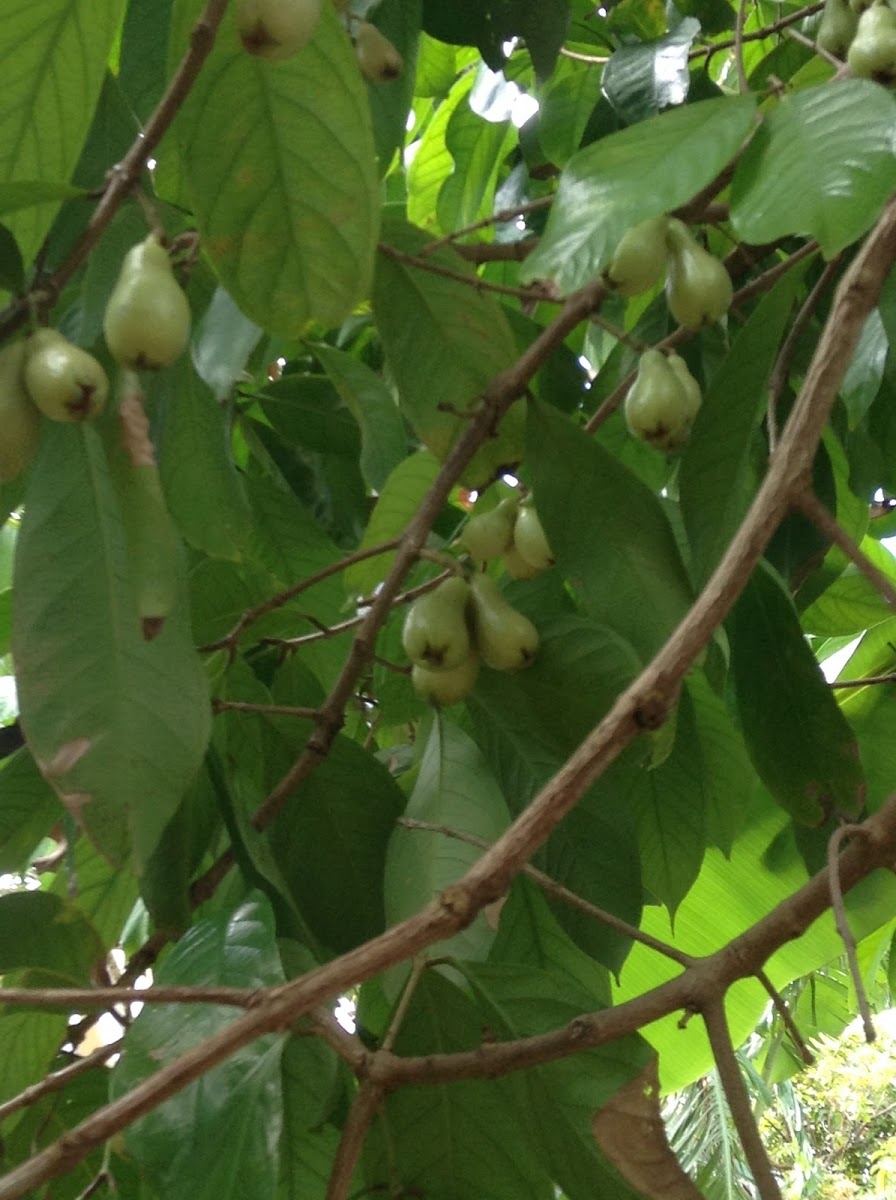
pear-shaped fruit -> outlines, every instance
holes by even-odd
[[[56,330],[44,328],[34,332],[25,342],[24,382],[34,403],[48,418],[62,422],[77,423],[95,418],[104,409],[108,394],[108,379],[102,366],[92,355],[72,343]]]
[[[467,617],[467,607],[470,600],[470,587],[462,577],[454,576],[414,602],[409,610],[403,627],[402,638],[404,649],[412,663],[433,670],[453,670],[468,658],[472,650]]]
[[[312,37],[321,13],[321,0],[236,0],[234,15],[237,31],[244,49],[250,54],[272,61],[279,61],[294,55],[305,47]]]
[[[514,671],[526,666],[533,660],[539,644],[539,635],[531,621],[511,606],[504,598],[496,582],[487,575],[478,574],[471,583],[473,623],[476,645],[485,663],[496,670]]]
[[[127,252],[117,283],[109,299],[104,316],[104,333],[110,352],[118,362],[135,369],[157,369],[170,365],[186,347],[190,331],[190,309],[185,295],[174,276],[168,254],[155,235],[151,235]]]
[[[624,297],[630,297],[646,291],[656,283],[664,271],[667,256],[666,237],[668,217],[664,214],[639,223],[630,229],[621,240],[609,265],[604,272],[604,278],[607,284]]]
[[[824,10],[816,35],[816,44],[821,49],[841,60],[845,59],[850,45],[857,31],[858,19],[855,11],[846,0],[825,0]]]
[[[461,534],[459,540],[464,549],[477,561],[488,561],[503,554],[512,541],[518,508],[518,500],[509,497],[500,501],[496,507],[486,512],[471,516]]]
[[[530,502],[522,505],[514,529],[513,540],[515,548],[524,560],[540,571],[553,564],[555,560],[549,543],[534,505]]]
[[[700,387],[697,381],[690,372],[685,360],[672,351],[667,358],[667,364],[672,370],[682,386],[687,402],[687,409],[685,415],[688,425],[692,424],[702,404],[702,395]]]
[[[687,438],[694,412],[693,395],[689,396],[679,375],[660,351],[650,348],[642,354],[636,379],[626,397],[624,404],[625,419],[630,433],[662,450],[678,449]]]
[[[515,545],[511,545],[503,552],[503,563],[508,574],[515,580],[530,580],[540,573],[541,568],[534,566],[522,557]]]
[[[669,250],[669,269],[666,286],[668,306],[675,320],[687,328],[698,329],[703,325],[717,321],[727,310],[732,300],[733,290],[731,279],[723,263],[700,246],[684,223],[672,217],[667,226],[667,243]]]
[[[465,698],[472,690],[478,677],[480,668],[480,655],[473,649],[470,654],[457,666],[451,669],[432,669],[416,664],[412,667],[411,677],[414,688],[420,697],[435,704],[446,705],[454,704]]]
[[[382,83],[397,79],[402,75],[403,61],[398,49],[371,22],[359,21],[355,33],[355,47],[358,62],[362,73],[367,80],[373,83]]]
[[[29,395],[24,382],[25,343],[21,340],[0,348],[0,482],[6,483],[18,476],[31,462],[36,454],[41,428],[40,414]]]
[[[871,79],[886,86],[893,86],[896,82],[896,15],[886,3],[878,2],[863,12],[858,21],[857,31],[848,51],[847,61],[851,71],[857,77]]]

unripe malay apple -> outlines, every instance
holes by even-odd
[[[108,394],[108,379],[100,363],[90,354],[72,343],[57,331],[49,328],[42,328],[34,332],[25,342],[24,383],[35,405],[49,418],[60,422],[77,423],[95,418],[104,408]]]
[[[321,0],[236,0],[235,11],[236,28],[244,49],[250,54],[275,62],[288,58],[303,49],[311,39],[321,14]]]
[[[170,365],[186,347],[190,331],[190,311],[187,299],[174,276],[168,254],[155,235],[151,234],[144,241],[135,246],[126,254],[118,280],[109,299],[104,316],[104,333],[109,350],[118,362],[133,369],[157,369]]]

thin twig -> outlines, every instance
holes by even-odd
[[[797,346],[816,310],[822,295],[833,279],[839,267],[840,255],[828,262],[803,304],[793,322],[777,356],[769,381],[767,429],[770,454],[774,453],[778,440],[777,417],[777,405],[787,379],[792,359]]]
[[[506,224],[521,216],[550,206],[555,198],[551,195],[532,200],[511,208],[502,210],[490,216],[476,221],[424,245],[419,252],[423,258],[446,245],[454,243],[459,239],[479,230],[495,224]]]
[[[562,303],[563,299],[552,284],[546,281],[538,281],[522,287],[516,287],[500,284],[483,278],[478,275],[454,270],[427,258],[402,251],[384,242],[380,242],[377,247],[381,253],[395,260],[435,275],[457,282],[481,292],[487,291],[525,301],[534,300],[541,302]]]
[[[749,94],[750,88],[745,68],[743,46],[744,40],[744,27],[746,12],[747,0],[739,0],[736,17],[734,36],[734,54],[740,93]]]
[[[864,838],[866,834],[862,825],[846,824],[835,830],[828,843],[828,870],[830,883],[831,903],[837,929],[845,948],[850,971],[856,991],[857,1001],[867,1042],[872,1043],[876,1037],[869,1004],[858,962],[856,944],[846,915],[840,876],[840,845],[846,837]]]
[[[230,711],[275,715],[284,715],[307,719],[316,719],[319,709],[307,707],[222,700],[217,698],[212,700],[212,708],[215,713]]]
[[[824,5],[824,0],[811,4],[757,30],[742,34],[742,42],[764,39],[792,25],[821,10]],[[709,57],[720,50],[732,48],[736,45],[736,39],[732,38],[705,45],[689,51],[689,58],[695,58],[705,56]]]
[[[896,672],[890,672],[884,674],[857,679],[839,680],[830,681],[829,685],[832,689],[843,688],[858,688],[866,686],[883,684],[896,683]]]
[[[756,972],[756,977],[767,992],[775,1009],[798,1051],[801,1059],[807,1065],[812,1065],[815,1060],[814,1056],[804,1040],[795,1022],[787,1004],[773,984],[764,970]]]
[[[761,1200],[783,1200],[776,1180],[753,1113],[749,1095],[741,1073],[728,1027],[723,1000],[719,998],[706,1005],[701,1011],[718,1073],[739,1138]]]
[[[94,988],[75,988],[67,987],[34,989],[13,987],[2,989],[2,1004],[46,1008],[60,1008],[77,1011],[83,1008],[107,1008],[112,1005],[136,1003],[213,1004],[249,1008],[257,1001],[258,993],[256,989],[228,987],[163,986],[141,989],[115,986]],[[73,1031],[69,1030],[69,1041]]]
[[[545,891],[589,917],[674,961],[683,966],[688,966],[696,961],[694,957],[667,944],[586,900],[531,864],[526,864],[520,871]],[[484,850],[490,850],[493,844],[472,834],[441,824],[401,816],[397,823],[410,829],[438,833]]]
[[[896,587],[888,578],[864,553],[811,491],[806,488],[795,497],[795,506],[818,527],[820,531],[844,553],[890,605],[896,608]]]
[[[0,1122],[14,1113],[39,1101],[45,1096],[63,1090],[70,1081],[89,1071],[102,1066],[121,1049],[122,1039],[100,1047],[91,1053],[50,1074],[21,1092],[0,1104]]]

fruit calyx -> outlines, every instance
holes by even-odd
[[[307,45],[313,34],[321,13],[321,0],[237,0],[234,15],[238,35],[245,52],[272,62],[279,62],[297,53]]]

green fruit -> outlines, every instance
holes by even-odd
[[[825,5],[816,36],[816,44],[822,49],[840,59],[845,59],[850,45],[857,31],[858,20],[855,10],[844,0],[825,0]]]
[[[414,688],[420,697],[435,704],[446,705],[454,704],[465,698],[472,690],[477,680],[480,668],[480,656],[474,649],[458,666],[451,669],[432,669],[416,664],[412,668],[411,677]]]
[[[24,382],[25,342],[18,341],[0,349],[0,482],[5,483],[13,479],[29,466],[37,451],[41,428],[40,414],[29,395]]]
[[[454,576],[414,602],[409,610],[403,627],[402,638],[404,649],[412,663],[430,670],[452,670],[460,666],[471,654],[471,645],[467,620],[467,608],[470,597],[470,587],[462,577]]]
[[[125,257],[119,277],[108,302],[104,318],[104,333],[110,352],[118,362],[135,369],[157,369],[170,365],[186,347],[190,331],[190,311],[186,296],[175,279],[167,252],[152,233],[146,240],[133,247]]]
[[[244,49],[250,54],[272,61],[279,61],[294,55],[305,47],[312,37],[321,14],[321,0],[236,0],[234,15],[237,31]]]
[[[540,573],[540,568],[534,566],[522,557],[515,545],[511,545],[504,551],[503,560],[504,566],[508,574],[515,580],[530,580]]]
[[[104,409],[108,394],[108,379],[100,363],[90,354],[72,343],[56,330],[45,328],[34,332],[25,342],[24,382],[35,405],[49,418],[61,422],[77,423],[95,418]]]
[[[477,561],[488,561],[503,554],[513,539],[515,522],[519,503],[511,497],[500,501],[496,507],[487,512],[471,516],[461,534],[459,540],[464,549]]]
[[[664,214],[636,224],[622,238],[609,265],[603,273],[606,283],[622,296],[629,297],[642,293],[654,285],[663,273],[666,264],[667,250],[665,237],[669,218]]]
[[[534,506],[529,503],[522,505],[514,528],[513,539],[515,548],[521,557],[533,567],[540,570],[552,565],[555,561],[546,535]]]
[[[358,62],[362,73],[367,80],[373,83],[382,83],[397,79],[402,75],[403,61],[401,55],[391,41],[387,38],[372,24],[366,21],[359,21],[355,34],[355,48]]]
[[[874,4],[859,16],[857,32],[848,50],[847,61],[854,76],[873,80],[886,86],[893,86],[896,82],[896,14],[884,2]]]
[[[703,325],[717,321],[727,310],[732,300],[733,290],[731,279],[723,263],[700,246],[691,234],[686,225],[673,217],[668,223],[667,242],[670,254],[666,292],[669,309],[676,321],[687,328],[698,329]]]
[[[515,671],[531,663],[538,648],[539,636],[535,626],[505,600],[496,582],[487,575],[478,574],[471,583],[473,622],[475,641],[485,663],[496,670]]]
[[[675,374],[683,388],[687,402],[686,418],[689,426],[692,424],[702,404],[702,395],[700,387],[696,380],[691,374],[684,359],[672,351],[667,358],[667,364]]]
[[[659,350],[649,349],[642,354],[636,379],[624,401],[624,415],[629,431],[636,437],[662,450],[677,449],[686,441],[694,414],[693,395],[689,395],[678,373]]]

